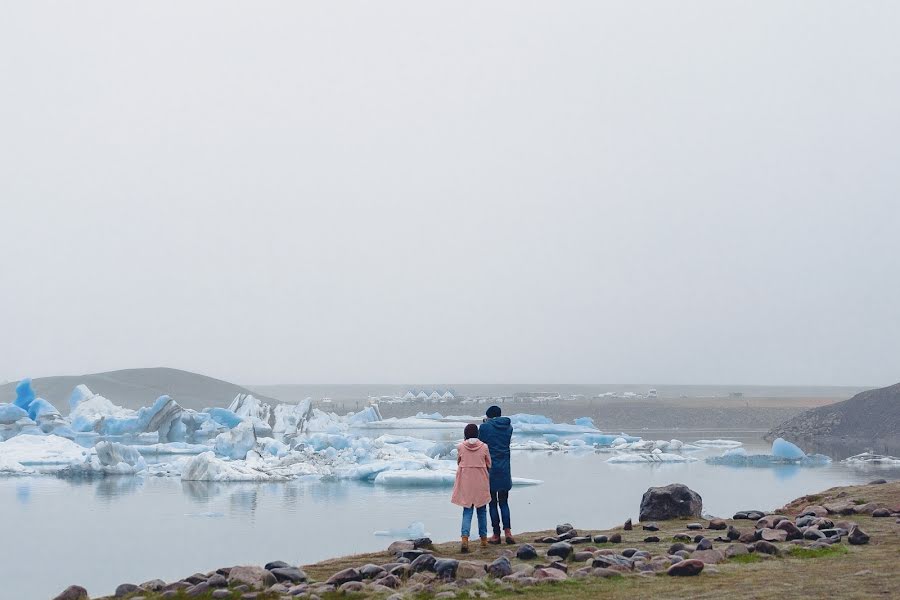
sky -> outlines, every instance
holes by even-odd
[[[244,383],[634,383],[885,385],[900,381],[900,5],[891,1],[495,2],[48,2],[33,0],[0,6],[0,278],[0,380],[167,365]]]

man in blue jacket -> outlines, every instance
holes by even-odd
[[[508,495],[512,485],[510,463],[510,442],[513,429],[509,417],[501,417],[501,409],[497,406],[491,406],[486,412],[486,417],[479,429],[479,439],[487,445],[490,452],[492,465],[490,469],[490,486],[491,500],[489,504],[489,508],[493,531],[493,536],[488,542],[494,544],[500,544],[501,516],[506,544],[515,544],[511,531],[510,515],[508,503]]]

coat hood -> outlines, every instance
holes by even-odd
[[[483,442],[477,438],[471,438],[466,440],[459,446],[461,450],[472,452],[477,452],[484,446],[484,442]]]
[[[500,431],[511,430],[512,426],[510,418],[501,416],[486,420],[483,426],[486,426],[494,428]]]

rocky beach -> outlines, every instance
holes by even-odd
[[[651,488],[635,502],[638,518],[627,520],[622,526],[602,531],[581,528],[577,523],[562,522],[545,531],[520,534],[516,545],[487,546],[461,555],[458,542],[436,543],[426,538],[395,541],[383,552],[337,558],[310,565],[293,565],[276,559],[264,565],[229,566],[167,582],[122,583],[108,599],[153,600],[180,598],[248,600],[365,597],[399,600],[409,598],[502,598],[506,597],[565,598],[609,597],[614,598],[727,596],[739,598],[803,598],[826,594],[849,599],[896,595],[900,590],[900,579],[894,566],[900,546],[900,483],[876,479],[867,485],[840,487],[801,497],[768,514],[748,507],[731,515],[705,515],[699,494],[680,484]],[[73,584],[53,600],[85,600],[91,597],[85,589]]]

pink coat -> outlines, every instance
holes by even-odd
[[[489,503],[490,499],[489,469],[491,465],[491,459],[487,445],[476,438],[471,438],[458,444],[458,466],[455,483],[451,499],[451,503],[465,507],[480,507]]]

